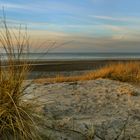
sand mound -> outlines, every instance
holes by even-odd
[[[93,140],[91,139],[100,140],[119,140],[123,139],[139,140],[140,138],[140,89],[135,87],[130,84],[110,80],[106,79],[99,79],[95,80],[69,83],[49,84],[38,84],[34,83],[25,91],[27,92],[26,99],[42,95],[38,100],[38,102],[45,102],[44,108],[42,108],[44,116],[45,122],[42,126],[44,127],[41,130],[45,137],[49,137],[51,139],[60,140]]]

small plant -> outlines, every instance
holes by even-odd
[[[35,110],[35,106],[31,103],[26,102],[22,99],[24,95],[24,91],[27,87],[23,87],[23,83],[27,76],[30,70],[30,65],[24,57],[25,56],[27,56],[29,48],[30,44],[29,42],[29,38],[27,34],[27,29],[22,30],[21,26],[17,29],[13,31],[13,30],[8,27],[6,20],[5,14],[3,14],[3,19],[1,24],[0,35],[1,58],[0,61],[0,140],[39,140],[40,138],[38,134],[37,129],[35,122],[35,116],[33,111]]]
[[[86,140],[93,140],[95,136],[95,129],[93,125],[91,124],[89,125],[85,124],[86,130]]]

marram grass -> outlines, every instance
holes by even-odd
[[[0,67],[0,140],[39,140],[40,138],[38,134],[37,127],[35,121],[36,119],[33,111],[35,110],[35,106],[34,105],[23,100],[24,92],[24,91],[26,87],[23,87],[23,83],[27,76],[30,70],[30,66],[25,59],[22,59],[22,54],[26,52],[28,52],[29,44],[29,39],[26,32],[26,29],[24,30],[25,32],[22,31],[20,26],[17,30],[16,33],[9,29],[6,22],[5,16],[4,15],[4,20],[2,20],[0,31],[0,41],[1,53],[3,53],[5,53],[6,57],[6,61],[2,61],[2,54],[1,54]],[[3,67],[4,64],[7,67]]]

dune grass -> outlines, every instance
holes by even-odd
[[[21,29],[21,25],[17,30],[16,28],[16,33],[11,29],[7,25],[5,16],[4,14],[4,18],[2,21],[0,31],[0,45],[1,53],[4,53],[4,58],[6,55],[6,61],[3,61],[3,54],[1,54],[0,65],[0,140],[39,140],[40,138],[38,134],[38,133],[35,121],[35,116],[33,112],[35,110],[35,106],[34,105],[23,100],[24,92],[25,88],[27,87],[23,87],[23,83],[27,76],[30,70],[30,64],[24,59],[22,54],[26,52],[27,54],[29,47],[29,37],[28,37],[26,29],[25,28],[24,33]],[[4,65],[7,67],[2,67]],[[17,64],[19,65],[14,65]]]
[[[116,80],[124,82],[131,82],[136,83],[140,82],[140,62],[137,62],[132,61],[128,62],[124,62],[126,63],[120,62],[116,64],[110,64],[103,67],[92,72],[89,72],[85,74],[78,76],[67,76],[59,75],[53,78],[47,78],[37,79],[36,82],[43,83],[53,83],[70,82],[80,81],[91,80],[101,78],[106,78],[114,80]]]

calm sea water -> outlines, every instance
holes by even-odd
[[[23,56],[23,58],[25,58],[33,60],[50,60],[48,61],[55,60],[102,60],[115,59],[119,60],[120,59],[140,59],[140,53],[49,53],[45,54],[41,53],[31,53],[27,56],[25,53]],[[4,54],[3,57],[4,60],[6,58]]]

